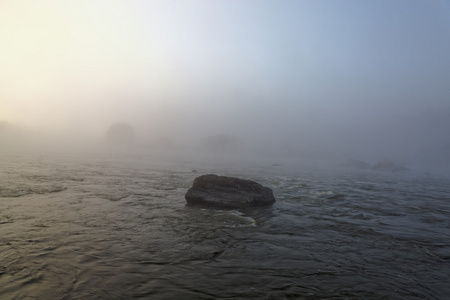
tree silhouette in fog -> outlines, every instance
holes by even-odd
[[[230,153],[238,151],[242,148],[242,144],[240,140],[236,136],[225,134],[220,134],[213,136],[209,136],[205,138],[200,142],[200,146],[202,150],[215,153],[223,153],[227,152]]]
[[[134,143],[135,139],[135,133],[134,129],[130,124],[124,123],[116,123],[112,125],[111,125],[107,131],[106,134],[106,139],[108,144],[111,145],[117,146],[122,145],[130,145]]]

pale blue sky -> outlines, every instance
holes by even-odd
[[[450,76],[450,11],[447,3],[440,1],[406,1],[223,1],[171,2],[163,7],[153,8],[152,2],[136,4],[136,12],[150,41],[154,40],[159,50],[165,53],[169,62],[189,79],[202,85],[209,80],[220,86],[285,97],[292,101],[310,103],[320,101],[331,104],[335,102],[370,105],[374,102],[407,104],[421,106],[447,103],[449,94],[447,81]]]

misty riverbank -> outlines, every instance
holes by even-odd
[[[60,299],[102,298],[115,299],[163,299],[174,298],[197,299],[266,299],[283,298],[312,299],[322,298],[335,299],[444,299],[449,294],[450,266],[449,229],[447,220],[450,216],[449,179],[441,176],[412,173],[387,173],[370,170],[326,169],[319,165],[301,166],[255,162],[251,163],[207,162],[114,154],[108,156],[30,155],[1,156],[0,192],[0,298],[5,299],[43,298]],[[184,195],[198,173],[192,173],[193,168],[202,173],[215,173],[249,178],[272,188],[277,200],[273,207],[248,211],[209,210],[186,207]]]

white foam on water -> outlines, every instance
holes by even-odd
[[[237,210],[215,210],[213,214],[214,220],[219,223],[222,227],[231,228],[253,227],[256,226],[256,221],[251,217],[247,216],[241,212]]]

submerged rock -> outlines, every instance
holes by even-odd
[[[188,205],[193,205],[211,207],[233,209],[260,206],[267,206],[272,205],[275,201],[273,193],[271,189],[251,180],[246,180],[233,177],[220,176],[212,174],[207,174],[196,178],[193,183],[192,187],[188,190],[185,196]]]

